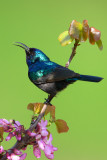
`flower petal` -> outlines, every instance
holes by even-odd
[[[50,134],[48,141],[45,143],[51,145],[51,141],[53,140],[52,134]]]
[[[39,140],[41,138],[41,134],[37,134],[36,136],[36,140]]]
[[[23,153],[19,150],[15,149],[14,150],[15,155],[21,155]]]
[[[45,143],[41,140],[39,140],[38,143],[40,149],[44,150],[45,146]]]
[[[8,141],[13,137],[13,134],[11,133],[9,133],[5,140]]]
[[[41,157],[41,152],[39,148],[34,146],[33,147],[33,152],[36,157],[39,158]]]
[[[53,147],[53,151],[57,151],[58,149],[59,148]]]
[[[24,160],[26,158],[27,154],[28,153],[25,153],[20,156],[20,160]]]
[[[73,38],[71,37],[70,36],[68,32],[69,31],[65,31],[59,35],[58,39],[62,46],[65,46],[69,44],[73,41]]]
[[[7,158],[10,160],[20,160],[20,157],[15,155],[13,152],[11,155],[7,155]]]
[[[54,154],[48,154],[50,155],[45,154],[45,155],[48,159],[52,159],[53,160],[54,158]]]
[[[46,129],[46,128],[48,121],[46,119],[45,122],[42,118],[40,125],[41,124],[42,129]]]
[[[29,136],[33,137],[37,135],[36,133],[32,132],[29,130],[26,131],[26,132]]]
[[[45,129],[44,128],[41,132],[42,137],[43,136],[47,136],[48,135],[48,131]]]
[[[16,135],[16,138],[19,142],[21,139],[21,134],[17,134],[19,135]]]
[[[21,126],[20,122],[19,121],[15,121],[15,123],[17,126]]]
[[[0,153],[1,155],[3,151],[4,152],[3,146],[0,146]]]
[[[53,151],[53,149],[51,145],[46,145],[44,151],[46,155],[50,155]]]

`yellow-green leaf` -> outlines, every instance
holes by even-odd
[[[96,41],[96,43],[99,49],[102,50],[103,49],[103,45],[101,40],[97,40],[99,41]]]
[[[39,114],[44,104],[42,103],[30,103],[27,107],[27,109],[32,110],[35,114]]]
[[[77,20],[73,20],[70,25],[69,31],[69,35],[73,38],[79,40],[81,42],[83,42],[87,40],[88,36],[89,27],[88,22],[87,20],[83,20],[83,21],[82,25],[81,23],[76,21]]]
[[[27,110],[28,109],[32,111],[36,114],[39,114],[41,111],[44,105],[44,103],[31,103],[27,106]],[[55,106],[51,105],[48,105],[46,110],[45,113],[46,116],[49,112],[51,116],[54,120],[55,118]]]
[[[100,50],[102,50],[103,49],[103,45],[101,39],[100,40],[101,35],[101,32],[95,28],[93,27],[92,26],[89,30],[89,41],[92,45],[95,44],[95,41],[97,45]]]
[[[95,41],[92,30],[92,26],[89,30],[89,41],[93,46],[95,43]]]
[[[64,120],[60,119],[56,120],[55,122],[57,129],[58,133],[68,132],[69,128],[67,125],[67,124]]]
[[[86,41],[88,37],[89,32],[89,28],[88,21],[87,20],[83,20],[83,29],[82,38],[83,40],[81,41]]]
[[[69,31],[69,35],[73,37],[75,39],[76,39],[80,40],[81,30],[82,32],[83,25],[75,20],[73,20],[70,25]]]
[[[59,35],[58,39],[62,46],[65,46],[69,44],[73,41],[73,38],[71,38],[68,32],[69,31],[65,31]]]

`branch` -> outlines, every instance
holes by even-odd
[[[14,149],[15,149],[19,150],[23,148],[29,144],[31,140],[31,137],[30,136],[26,134],[24,137],[22,137],[21,141],[17,141],[15,145],[10,149],[8,150],[9,151],[7,152],[11,154],[13,150]],[[43,108],[42,108],[41,112],[34,123],[30,125],[29,129],[27,130],[33,131],[36,127],[39,121],[41,120],[45,113],[46,109],[48,105],[49,104],[44,104]],[[2,160],[6,160],[7,158],[6,154],[5,153],[1,159]]]
[[[70,63],[75,55],[76,53],[77,46],[79,46],[80,45],[78,40],[75,40],[75,43],[73,49],[72,47],[72,52],[70,57],[68,61],[65,65],[66,68],[68,68],[70,64]]]

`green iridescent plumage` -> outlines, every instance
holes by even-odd
[[[69,69],[62,66],[58,64],[51,61],[50,60],[41,50],[34,48],[30,48],[25,45],[21,43],[17,42],[19,44],[15,44],[25,49],[26,55],[26,60],[29,70],[28,72],[29,78],[36,86],[49,94],[50,94],[50,100],[60,91],[61,91],[68,86],[68,85],[73,83],[78,80],[94,82],[98,82],[102,80],[102,78],[101,77],[89,76],[85,75],[81,75],[70,70]]]

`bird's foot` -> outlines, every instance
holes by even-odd
[[[52,107],[52,104],[51,104],[49,99],[48,98],[46,99],[45,97],[45,101],[44,104],[51,105]]]

